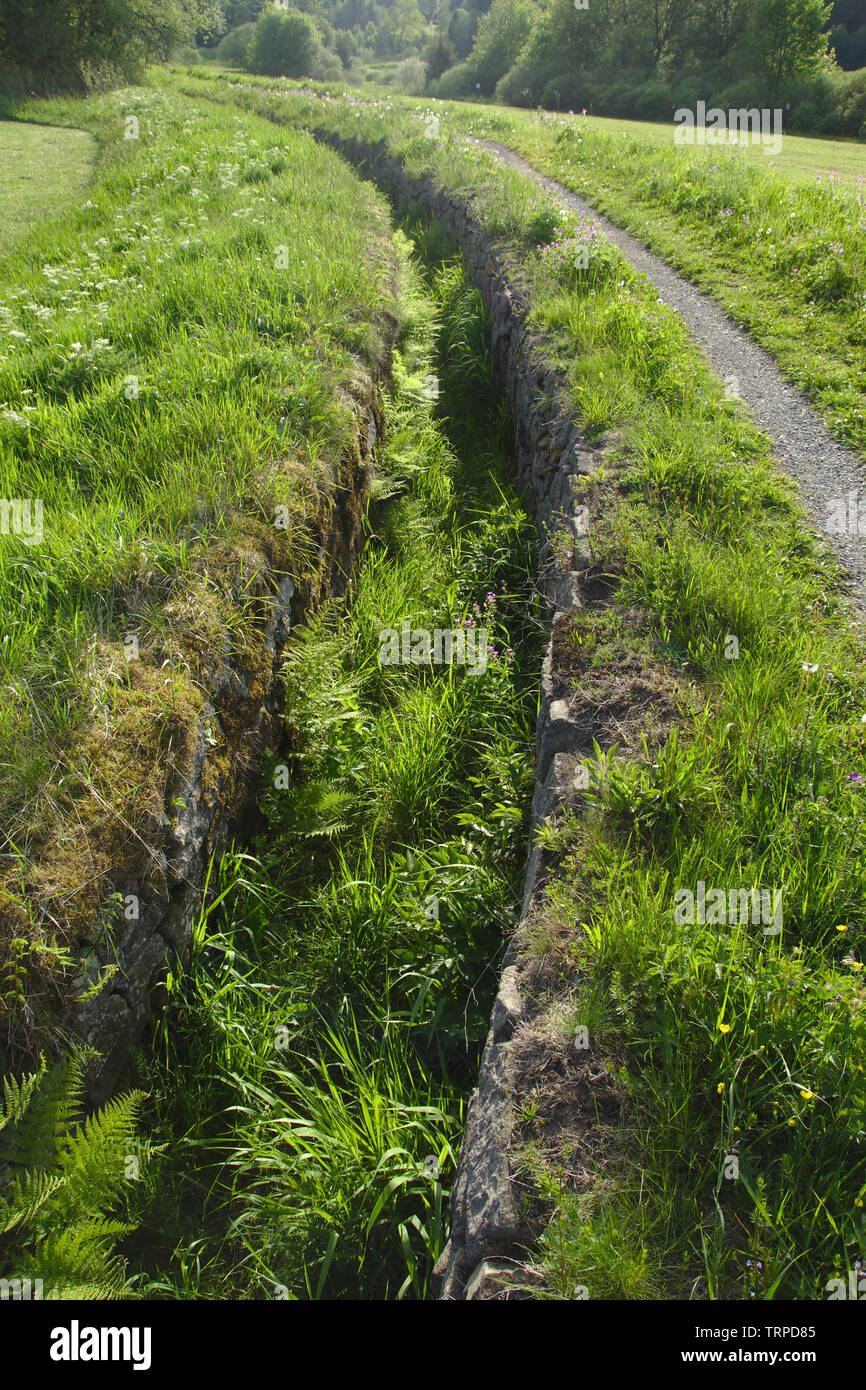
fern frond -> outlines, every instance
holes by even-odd
[[[3,1160],[11,1171],[0,1187],[0,1234],[11,1237],[4,1247],[4,1265],[27,1270],[42,1280],[48,1298],[117,1298],[126,1288],[123,1261],[113,1253],[116,1240],[135,1228],[109,1213],[126,1178],[126,1158],[150,1157],[152,1147],[136,1139],[136,1121],[143,1094],[135,1091],[116,1098],[82,1121],[76,1123],[82,1103],[84,1067],[92,1053],[82,1050],[47,1068],[43,1058],[40,1071],[19,1081],[7,1080],[2,1091],[4,1135]]]
[[[8,1146],[4,1150],[4,1159],[14,1167],[43,1168],[51,1165],[82,1104],[85,1059],[79,1052],[66,1057],[44,1072],[38,1085],[32,1089],[24,1118],[19,1122]]]
[[[59,1167],[63,1177],[63,1187],[58,1204],[67,1220],[76,1221],[97,1213],[101,1214],[113,1201],[125,1178],[124,1161],[134,1145],[137,1114],[144,1095],[140,1092],[130,1092],[109,1102],[98,1112],[90,1116],[75,1132],[65,1136],[59,1158]]]
[[[63,1175],[37,1170],[15,1175],[0,1194],[0,1233],[4,1233],[23,1225],[31,1224],[41,1209],[63,1184]]]
[[[46,1063],[43,1055],[40,1060],[40,1070],[18,1080],[13,1077],[4,1077],[2,1082],[3,1094],[0,1103],[0,1132],[9,1124],[14,1124],[22,1120],[34,1094],[46,1074]]]

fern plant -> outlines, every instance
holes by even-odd
[[[119,1297],[125,1289],[124,1263],[114,1248],[117,1239],[134,1229],[113,1215],[126,1179],[137,1176],[140,1165],[151,1150],[136,1139],[136,1118],[143,1093],[133,1091],[112,1100],[95,1113],[81,1121],[84,1069],[92,1053],[78,1050],[49,1067],[43,1057],[39,1070],[19,1080],[4,1077],[0,1102],[0,1276],[41,1279],[44,1298],[81,1300]]]

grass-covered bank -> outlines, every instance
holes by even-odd
[[[268,828],[248,855],[225,860],[219,885],[225,895],[201,926],[192,970],[176,983],[152,1052],[141,1056],[146,1133],[166,1150],[134,1204],[142,1229],[128,1253],[138,1292],[153,1297],[423,1298],[447,1232],[447,1196],[459,1143],[463,1103],[478,1062],[506,935],[514,924],[523,868],[539,658],[533,591],[535,532],[506,481],[505,424],[491,380],[485,317],[458,261],[446,257],[434,232],[414,230],[427,261],[423,279],[406,260],[406,333],[398,348],[370,539],[347,602],[334,602],[292,638],[286,669],[288,757],[271,768],[262,807]],[[474,640],[475,665],[425,663],[418,645],[415,664],[389,663],[386,633],[408,620],[414,634],[454,629]]]
[[[862,1013],[863,913],[863,647],[832,565],[774,465],[768,440],[750,425],[689,344],[684,328],[616,252],[540,192],[461,144],[454,126],[425,137],[425,113],[372,102],[244,83],[229,97],[274,117],[369,140],[468,200],[490,236],[508,245],[512,265],[565,380],[568,402],[607,455],[604,468],[589,483],[590,540],[601,599],[570,621],[557,655],[564,696],[598,735],[603,761],[584,748],[592,784],[564,824],[544,831],[553,877],[523,955],[538,964],[532,1033],[552,1065],[527,1076],[515,1162],[521,1181],[547,1198],[547,1275],[562,1296],[821,1299],[829,1279],[854,1267],[864,1250]],[[605,1073],[617,1104],[603,1114],[589,1097],[582,1127],[545,1130],[553,1067],[573,1057],[575,1032],[586,1027],[597,1081]],[[622,700],[621,667],[651,670],[672,697],[661,729],[643,698]],[[752,889],[781,896],[781,933],[750,912]],[[694,921],[674,915],[693,894]]]
[[[414,126],[419,135],[435,115],[443,141],[463,133],[504,142],[548,176],[566,185],[634,234],[708,293],[768,351],[798,390],[812,403],[834,435],[866,456],[864,324],[866,320],[866,146],[785,135],[779,156],[767,156],[759,140],[737,146],[682,147],[674,144],[675,126],[522,111],[512,107],[441,101],[424,103],[396,94],[369,98],[355,92],[307,87],[307,100],[327,109],[330,123],[340,111],[343,129],[361,130],[370,139],[388,122],[392,144],[398,128],[402,129],[402,148],[416,160],[424,145],[405,139]],[[255,79],[228,76],[223,82],[252,92]],[[453,186],[462,183],[455,164]],[[804,324],[808,330],[808,350],[804,349]],[[295,97],[300,115],[304,96]]]
[[[110,968],[115,944],[126,928],[115,894],[135,892],[145,904],[162,891],[160,849],[187,787],[195,728],[222,662],[234,664],[252,690],[263,685],[270,656],[263,637],[273,586],[289,574],[300,592],[317,584],[315,529],[358,451],[358,398],[383,367],[393,308],[393,267],[386,209],[338,159],[301,134],[276,135],[271,124],[218,108],[202,109],[173,93],[133,88],[102,97],[27,103],[17,113],[31,120],[91,129],[100,145],[99,162],[86,196],[13,247],[4,265],[0,302],[0,683],[0,1055],[9,1067],[37,1054],[75,990],[92,984],[92,963]],[[210,733],[221,797],[240,764],[228,744],[234,682],[216,701],[226,719]]]

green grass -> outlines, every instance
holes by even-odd
[[[528,112],[494,105],[435,101],[392,96],[374,101],[332,87],[318,89],[334,93],[328,117],[341,113],[340,126],[373,135],[386,117],[394,135],[401,128],[400,147],[416,168],[430,163],[431,141],[425,147],[410,137],[432,111],[440,115],[442,143],[447,143],[457,185],[464,155],[455,153],[452,137],[462,132],[505,143],[633,233],[707,292],[771,354],[794,385],[810,400],[835,436],[866,457],[866,412],[862,397],[866,372],[866,155],[862,144],[785,135],[779,156],[768,157],[754,141],[732,149],[675,147],[673,126]],[[809,353],[803,353],[803,324],[808,325]],[[254,90],[249,80],[234,76],[232,83]],[[311,112],[316,97],[301,106],[297,113]]]
[[[744,162],[761,172],[773,174],[788,181],[814,183],[820,171],[824,177],[830,171],[842,176],[842,186],[856,191],[858,175],[866,175],[866,147],[859,141],[807,137],[785,133],[781,151],[771,156],[764,154],[760,138],[749,132],[740,146]],[[608,135],[619,141],[631,139],[662,153],[672,147],[675,128],[673,124],[588,116],[579,113],[531,115],[514,109],[493,106],[494,118],[504,114],[518,125],[533,127],[539,125],[556,133],[572,125],[574,115],[585,125],[591,140]],[[688,158],[711,165],[717,161],[718,149],[688,149]],[[484,116],[492,109],[476,104],[472,114]]]
[[[539,653],[531,608],[534,529],[502,481],[504,424],[491,385],[484,316],[462,268],[419,230],[430,263],[426,290],[407,261],[404,273],[406,332],[396,360],[374,528],[348,602],[333,602],[295,634],[286,665],[288,778],[277,760],[261,803],[268,827],[251,859],[229,859],[222,865],[224,897],[197,933],[195,968],[172,989],[168,1012],[152,1056],[143,1056],[152,1132],[171,1156],[140,1206],[144,1229],[133,1250],[140,1292],[181,1297],[423,1298],[447,1232],[447,1196],[454,1169],[464,1101],[483,1045],[503,935],[514,922],[524,850],[522,834],[531,788],[531,731]],[[473,675],[463,667],[382,664],[380,632],[409,618],[414,628],[484,627],[490,644],[488,670]],[[433,370],[442,388],[435,411],[423,388]]]
[[[66,948],[93,931],[108,873],[119,873],[132,847],[151,843],[164,810],[161,797],[172,761],[182,760],[209,663],[224,646],[253,673],[263,657],[259,633],[264,606],[248,596],[258,565],[305,580],[315,567],[307,530],[355,448],[356,418],[338,391],[383,356],[378,315],[392,306],[392,255],[384,205],[333,156],[305,136],[154,90],[132,89],[86,100],[55,100],[24,105],[21,115],[92,130],[102,153],[87,197],[13,247],[0,284],[0,497],[42,504],[42,533],[0,535],[0,670],[4,691],[0,727],[0,818],[3,824],[1,988],[10,1040],[28,1041],[27,1012],[71,964]],[[138,640],[138,658],[126,661],[127,635]]]
[[[593,1119],[603,1142],[575,1185],[555,1147],[523,1136],[517,1157],[549,1220],[538,1245],[550,1292],[560,1297],[821,1298],[828,1280],[864,1256],[864,1006],[864,652],[831,559],[808,528],[764,438],[716,383],[679,322],[613,248],[595,246],[586,269],[572,256],[594,233],[517,174],[454,139],[465,125],[507,141],[529,117],[443,105],[443,139],[425,138],[426,103],[196,73],[161,78],[140,109],[158,111],[150,146],[106,165],[111,198],[96,213],[129,217],[125,159],[145,160],[136,176],[166,269],[138,333],[174,303],[174,395],[130,443],[165,485],[127,470],[110,426],[82,385],[60,392],[82,494],[135,567],[142,533],[169,578],[194,579],[196,546],[221,533],[192,503],[166,423],[181,419],[184,444],[228,528],[251,484],[250,451],[279,458],[284,374],[296,362],[297,447],[310,467],[341,437],[328,391],[387,294],[371,272],[360,299],[351,273],[383,221],[378,200],[292,126],[380,141],[409,168],[468,198],[489,235],[503,243],[576,415],[605,452],[605,468],[586,484],[594,567],[612,601],[571,619],[576,703],[627,654],[683,699],[604,735],[577,810],[542,832],[550,876],[533,940],[555,997],[538,996],[532,1029],[567,1061],[570,1022],[589,1027],[593,1064],[619,1088],[620,1120]],[[504,420],[495,400],[478,301],[430,228],[412,229],[432,268],[426,292],[409,288],[370,543],[349,603],[329,603],[296,632],[286,667],[286,762],[268,768],[264,834],[248,855],[227,855],[194,936],[194,969],[169,983],[169,1008],[142,1068],[150,1136],[168,1155],[127,1199],[142,1233],[126,1250],[139,1294],[174,1297],[424,1297],[447,1229],[446,1195],[504,937],[516,918],[535,693],[531,526],[504,479]],[[791,359],[839,432],[859,442],[857,328],[864,266],[844,194],[771,179],[734,155],[721,171],[677,161],[626,136],[621,168],[606,136],[565,136],[553,121],[539,129],[536,157],[608,170],[608,189],[676,221],[697,259],[725,258],[737,295],[778,281],[782,218],[795,210],[799,261],[810,277],[810,343],[833,391],[822,397],[813,368]],[[57,664],[58,639],[79,609],[110,638],[118,545],[89,530],[80,563],[83,505],[65,546],[36,583],[22,545],[15,556],[37,621],[9,651],[25,673],[45,642],[67,691],[81,689],[75,663]],[[245,206],[242,191],[213,186],[239,128],[250,185],[284,191],[302,227],[292,296],[268,302],[279,348],[244,316],[244,304],[271,285],[255,265],[277,221],[247,237],[224,224]],[[454,669],[381,665],[381,631],[408,618],[413,627],[495,626],[499,655],[478,678]],[[231,274],[190,273],[176,196],[165,187],[163,139],[200,155],[214,203],[213,247]],[[783,893],[783,927],[677,921],[675,905],[701,882],[728,892],[756,887]],[[240,340],[252,371],[247,408],[213,417],[189,389],[203,350],[181,341],[192,316],[213,377]],[[777,330],[782,364],[804,302],[792,267],[755,331]],[[12,302],[31,343],[6,355],[33,353],[42,415],[53,422],[52,359]],[[14,467],[50,483],[44,460],[15,434]],[[42,669],[51,732],[77,724]],[[264,173],[271,148],[297,150],[298,163]],[[435,354],[443,396],[432,411],[424,387]],[[46,246],[36,248],[25,293],[35,295]],[[543,1094],[514,1096],[518,1113],[530,1116]],[[125,93],[104,108],[116,122],[131,98]],[[322,273],[321,214],[333,258]],[[713,210],[736,207],[720,237]],[[760,217],[776,248],[754,244]],[[844,249],[828,260],[826,224]]]
[[[506,241],[551,356],[566,375],[573,407],[593,438],[607,439],[606,470],[589,488],[593,559],[616,597],[614,607],[582,614],[578,651],[609,647],[613,628],[645,662],[691,689],[672,728],[641,750],[640,725],[630,728],[633,752],[603,746],[598,776],[576,814],[544,837],[554,862],[540,943],[558,941],[562,972],[555,1002],[591,1024],[595,1064],[604,1059],[623,1092],[625,1125],[616,1135],[623,1158],[603,1160],[580,1190],[558,1189],[556,1156],[529,1148],[523,1159],[554,1211],[541,1251],[553,1290],[567,1298],[586,1285],[592,1297],[821,1298],[828,1279],[861,1257],[866,1240],[861,1152],[866,1089],[862,1064],[864,917],[862,781],[864,760],[862,642],[838,596],[836,571],[774,464],[769,442],[724,395],[677,320],[613,248],[596,249],[586,270],[547,246],[578,250],[593,233],[519,178],[452,141],[425,141],[417,105],[335,100],[243,83],[229,98],[284,119],[381,140],[407,165],[470,197],[488,232]],[[834,237],[847,206],[837,195],[776,185],[748,169],[731,175],[746,200],[728,237],[750,266],[752,221],[800,198],[801,263],[819,271],[828,216]],[[783,892],[783,932],[766,936],[761,926],[678,925],[677,894],[702,882],[728,890],[758,888]],[[832,353],[860,310],[844,296],[816,307],[814,339]],[[842,386],[844,432],[858,436],[853,369]],[[852,277],[862,285],[862,245],[842,226]],[[445,137],[459,133],[459,111],[448,108]],[[705,193],[707,178],[683,167],[682,177]],[[633,176],[647,163],[644,149],[635,148]],[[546,1037],[554,1026],[545,1013],[537,1026]]]
[[[496,137],[515,148],[540,170],[573,190],[630,231],[707,292],[770,353],[793,384],[813,403],[833,434],[866,456],[866,410],[862,391],[866,371],[866,155],[862,146],[785,136],[779,157],[767,157],[757,147],[709,150],[674,147],[671,127],[645,131],[637,122],[622,130],[613,121],[507,119],[498,114],[472,122],[479,134],[490,125]],[[803,326],[808,328],[809,352],[803,352]]]
[[[92,176],[97,152],[96,139],[87,131],[17,122],[1,121],[0,130],[0,248],[5,252],[12,244],[34,228],[42,219],[55,216],[81,198]]]

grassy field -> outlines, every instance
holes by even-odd
[[[423,1297],[447,1228],[447,1193],[503,935],[514,922],[529,779],[537,646],[532,529],[507,480],[506,436],[478,298],[439,232],[412,218],[417,264],[389,227],[381,198],[303,132],[354,134],[466,198],[489,236],[503,246],[573,412],[605,460],[586,483],[593,559],[589,602],[557,626],[557,673],[587,724],[587,785],[572,810],[538,832],[551,875],[524,948],[540,981],[529,1033],[546,1066],[513,1097],[520,1128],[513,1157],[538,1222],[539,1298],[817,1299],[866,1252],[866,1064],[863,643],[829,554],[810,529],[764,438],[713,378],[678,320],[611,246],[536,187],[460,138],[465,132],[499,138],[646,227],[739,304],[843,435],[862,447],[863,242],[852,192],[774,176],[735,152],[713,166],[634,134],[489,108],[437,104],[442,128],[429,138],[429,102],[190,70],[111,97],[39,108],[98,134],[103,158],[86,205],[18,253],[5,295],[0,489],[45,499],[46,538],[3,537],[0,615],[15,639],[5,645],[4,805],[7,1010],[19,1030],[74,932],[49,930],[39,852],[80,814],[97,775],[123,815],[130,763],[99,764],[93,728],[129,712],[137,794],[152,756],[140,725],[166,709],[164,689],[117,678],[123,634],[132,625],[169,659],[174,701],[195,702],[196,663],[226,631],[250,640],[224,572],[234,538],[260,535],[275,500],[339,450],[346,424],[333,398],[352,356],[374,354],[376,313],[388,306],[401,320],[371,538],[350,602],[327,605],[295,637],[286,668],[288,766],[271,767],[261,840],[212,867],[219,889],[194,929],[194,968],[169,980],[169,1010],[139,1062],[145,1134],[166,1147],[121,1201],[138,1234],[125,1242],[127,1293],[156,1297]],[[381,631],[407,618],[421,628],[492,628],[496,647],[484,675],[381,663]],[[581,1028],[617,1116],[587,1111],[594,1144],[545,1133],[546,1076],[568,1066]],[[28,1269],[75,1208],[55,1206],[17,1244]],[[769,895],[772,917],[726,917],[752,890]],[[70,858],[70,882],[101,831],[85,818]],[[574,539],[563,523],[543,551],[569,569]],[[131,114],[141,123],[133,150],[121,136]],[[305,557],[278,550],[275,564],[291,571]]]
[[[43,218],[58,214],[80,197],[92,176],[98,147],[94,136],[88,131],[21,122],[0,121],[0,250],[4,250],[34,227]]]
[[[705,290],[772,355],[793,384],[815,405],[833,434],[866,456],[866,414],[863,397],[866,361],[866,160],[862,147],[827,142],[822,177],[810,175],[808,166],[818,142],[785,137],[778,160],[757,151],[676,148],[669,137],[664,143],[642,135],[598,129],[601,123],[580,120],[569,123],[518,121],[511,136],[501,131],[496,137],[510,143],[536,165],[633,232]],[[803,352],[803,325],[808,325],[809,352]]]
[[[307,138],[215,108],[206,112],[175,96],[139,89],[91,99],[38,103],[42,120],[91,127],[102,148],[99,168],[86,198],[40,226],[7,260],[0,298],[0,496],[21,504],[0,540],[0,669],[5,695],[0,723],[0,818],[3,828],[0,892],[6,1043],[27,1044],[32,997],[52,997],[57,980],[68,979],[69,947],[96,930],[107,879],[146,847],[161,821],[167,768],[187,755],[185,731],[202,704],[201,683],[224,642],[253,675],[262,659],[261,605],[245,597],[257,563],[300,578],[309,569],[307,527],[356,424],[352,408],[335,393],[365,362],[372,372],[382,349],[378,315],[392,303],[392,255],[385,211],[336,159]]]
[[[558,1196],[547,1242],[549,1276],[560,1297],[589,1286],[591,1297],[821,1298],[825,1283],[862,1251],[864,1186],[860,1158],[866,1087],[862,1065],[864,913],[862,853],[863,650],[834,591],[833,569],[773,465],[769,444],[723,396],[677,321],[619,255],[537,190],[458,141],[460,112],[450,107],[445,139],[425,140],[423,106],[320,95],[275,84],[237,83],[226,87],[225,99],[287,121],[383,141],[403,162],[468,195],[490,234],[509,244],[554,357],[567,377],[575,413],[608,448],[591,500],[594,560],[615,601],[583,614],[569,639],[579,671],[574,699],[596,666],[611,676],[626,657],[652,671],[676,713],[619,749],[605,739],[581,813],[544,832],[547,850],[559,864],[536,935],[536,948],[559,972],[559,993],[543,1024],[566,1051],[575,1024],[586,1025],[622,1094],[628,1121],[619,1135],[620,1159],[599,1162],[589,1182]],[[730,931],[717,914],[685,931],[675,906],[701,883],[735,893],[757,887],[783,896],[783,927],[777,935],[749,925]],[[528,1125],[523,1174],[555,1194],[558,1157]],[[799,234],[819,251],[827,232],[804,218]],[[543,1102],[543,1089],[522,1099],[529,1114]],[[593,249],[585,271],[576,255],[584,245]]]
[[[764,153],[760,137],[750,132],[739,145],[745,163],[756,166],[758,170],[792,182],[816,183],[819,172],[824,182],[832,171],[839,187],[856,193],[858,176],[866,176],[866,148],[861,142],[785,134],[780,153],[769,155]],[[508,116],[518,124],[531,126],[542,123],[555,130],[571,127],[576,116],[592,138],[611,136],[618,140],[635,140],[648,147],[663,151],[672,147],[675,127],[671,124],[586,116],[581,113],[524,113],[508,108]],[[718,146],[689,149],[689,158],[712,165],[717,160]],[[483,114],[486,108],[476,104],[475,114]],[[493,106],[498,115],[507,109]]]

